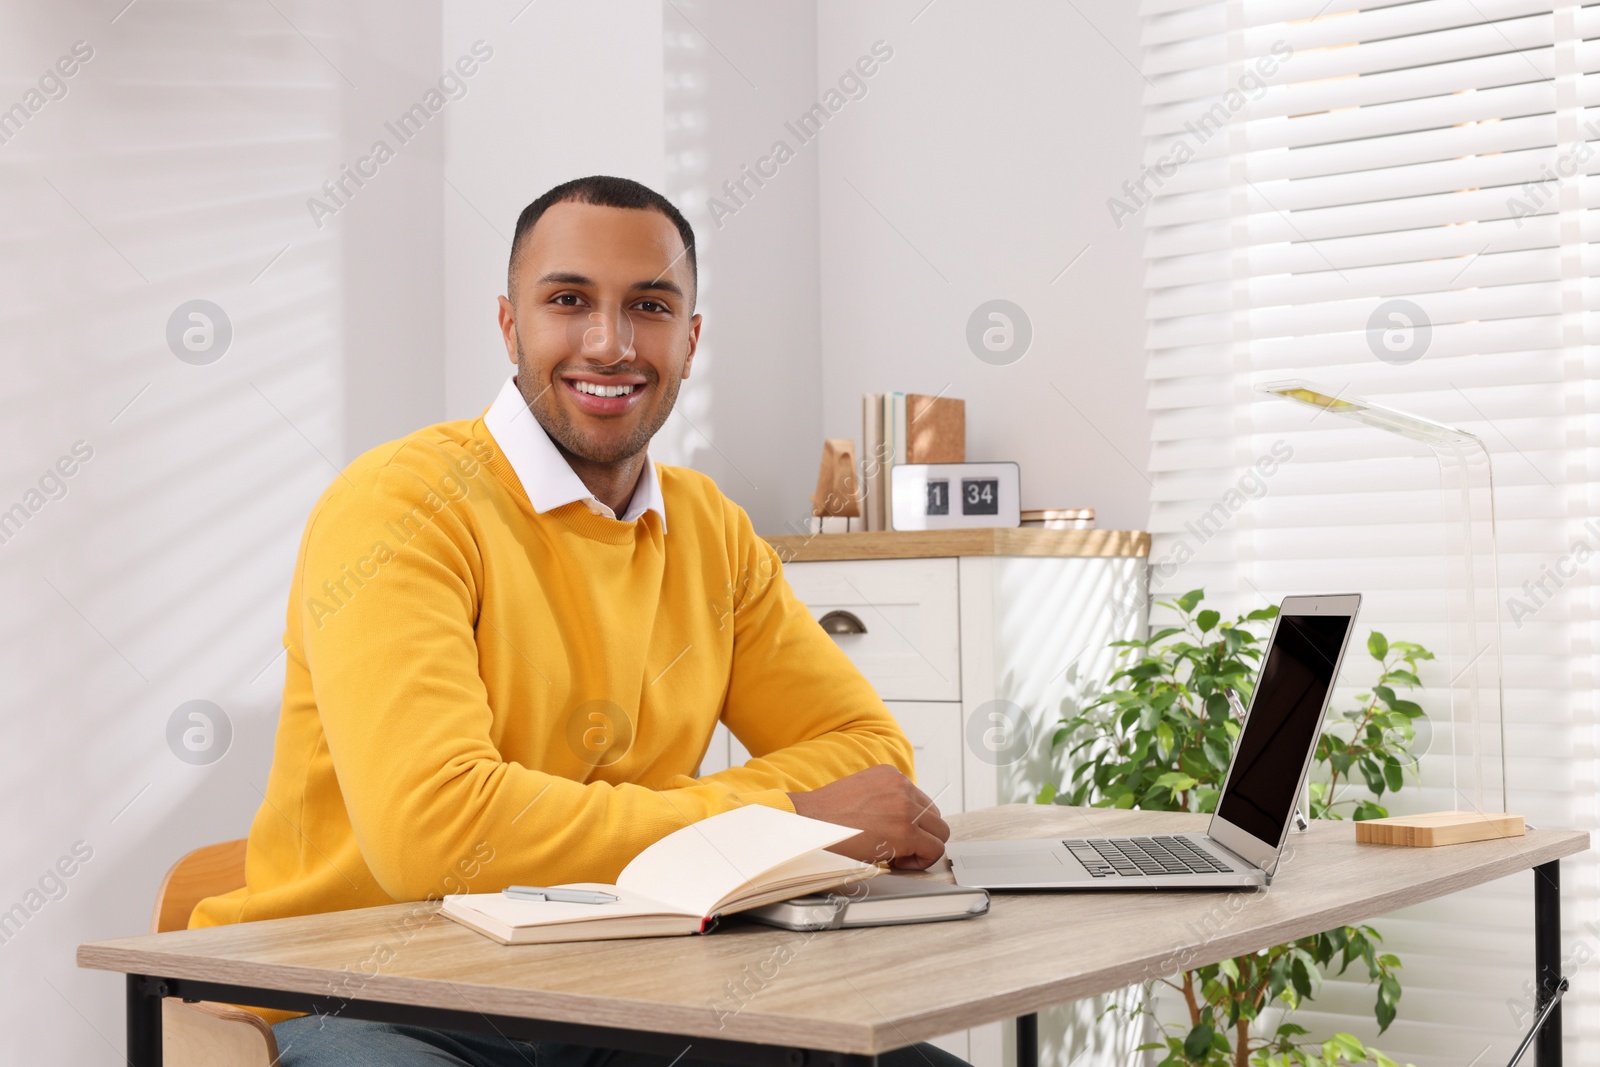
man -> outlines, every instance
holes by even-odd
[[[920,869],[940,858],[949,831],[931,800],[911,782],[912,747],[867,682],[791,593],[772,549],[755,534],[746,514],[701,473],[650,462],[646,446],[669,415],[700,338],[694,232],[668,200],[631,180],[593,176],[554,187],[519,216],[498,322],[516,372],[481,418],[433,425],[361,455],[336,479],[312,510],[297,559],[287,619],[287,677],[268,789],[250,831],[245,888],[200,902],[192,927],[418,900],[518,883],[609,882],[643,847],[696,820],[746,804],[765,804],[861,829],[835,852]],[[349,1020],[336,1015],[295,1017],[275,1024],[285,1067],[354,1063],[520,1065],[540,1054],[549,1066],[657,1063],[657,1058]],[[746,765],[695,777],[719,719],[753,754]],[[961,1063],[930,1045],[899,1053],[908,1065]]]

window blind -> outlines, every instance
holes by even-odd
[[[1600,265],[1600,5],[1528,0],[1221,0],[1147,0],[1142,4],[1146,166],[1107,206],[1121,225],[1136,215],[1145,232],[1155,598],[1201,587],[1225,614],[1295,593],[1361,590],[1367,597],[1335,707],[1348,707],[1374,676],[1362,647],[1370,629],[1435,649],[1419,700],[1435,719],[1417,783],[1389,802],[1394,813],[1454,808],[1449,765],[1444,544],[1436,462],[1419,447],[1328,414],[1258,397],[1256,383],[1298,376],[1480,434],[1493,452],[1497,490],[1510,803],[1534,825],[1596,828],[1595,559],[1600,551],[1600,360],[1595,349]],[[1420,1067],[1505,1062],[1527,1024],[1533,962],[1531,876],[1525,874],[1374,921],[1405,964],[1399,1020],[1380,1039],[1363,977],[1330,981],[1297,1020],[1319,1034],[1343,1028]],[[1565,949],[1574,956],[1564,1023],[1571,1062],[1600,1062],[1600,943],[1594,862],[1584,856],[1563,862]],[[1245,478],[1258,457],[1288,454],[1269,477]],[[1222,501],[1227,521],[1196,525]]]

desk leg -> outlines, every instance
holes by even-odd
[[[1038,1013],[1030,1013],[1016,1017],[1016,1067],[1038,1067]]]
[[[1542,1010],[1556,995],[1563,978],[1561,960],[1560,877],[1559,861],[1552,861],[1534,868],[1535,939],[1537,1006]],[[1562,1005],[1556,1002],[1552,1007],[1548,1018],[1536,1038],[1535,1061],[1537,1067],[1562,1067]]]
[[[162,981],[142,975],[130,974],[126,978],[126,1057],[131,1067],[163,1067],[162,999],[165,990]]]

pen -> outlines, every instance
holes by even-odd
[[[502,891],[504,896],[520,899],[593,904],[602,904],[618,901],[619,897],[607,893],[579,890],[572,890],[531,886],[509,886]]]

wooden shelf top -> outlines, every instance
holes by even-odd
[[[1148,557],[1151,535],[1143,531],[1090,529],[1062,530],[1031,528],[977,528],[934,531],[886,531],[777,536],[765,538],[785,562],[798,561],[886,559],[964,556],[1087,557]]]

